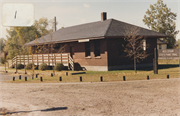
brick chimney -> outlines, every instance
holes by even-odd
[[[101,15],[101,21],[105,21],[107,19],[106,15],[106,12],[102,12]]]

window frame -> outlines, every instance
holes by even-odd
[[[100,40],[95,40],[94,43],[94,53],[95,57],[100,57],[101,55],[101,47]]]
[[[91,51],[90,42],[85,42],[85,57],[91,57]]]

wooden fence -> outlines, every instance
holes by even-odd
[[[35,65],[39,65],[43,63],[45,63],[50,66],[55,66],[56,63],[62,63],[66,66],[68,66],[68,69],[74,70],[74,62],[70,55],[68,54],[34,54],[30,55],[18,55],[12,59],[10,60],[8,60],[8,68],[13,66],[17,64],[15,63],[20,64],[27,65],[29,63],[34,63]]]

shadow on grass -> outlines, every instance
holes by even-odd
[[[163,69],[174,68],[179,67],[179,64],[159,64],[158,67],[158,69]],[[144,71],[149,71],[153,70],[153,66],[149,66],[151,67],[145,67],[137,68],[137,70]]]
[[[41,110],[36,110],[26,111],[22,111],[8,112],[0,113],[0,115],[14,114],[19,113],[27,113],[39,111],[43,112],[52,111],[63,110],[67,110],[69,108],[65,107],[52,107],[54,108],[50,108]]]

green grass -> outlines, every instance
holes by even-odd
[[[103,77],[103,81],[107,82],[112,81],[123,81],[123,76],[125,76],[127,81],[134,80],[145,80],[147,79],[147,75],[149,75],[150,79],[166,79],[168,74],[170,77],[171,78],[179,78],[180,74],[178,73],[180,72],[179,65],[179,60],[174,60],[170,61],[166,60],[160,60],[159,59],[158,74],[154,74],[152,67],[148,67],[139,69],[137,67],[137,73],[134,72],[134,70],[126,70],[108,71],[86,71],[86,74],[82,74],[72,75],[70,73],[77,72],[82,72],[80,71],[55,71],[55,75],[56,76],[52,77],[49,75],[54,71],[50,70],[42,71],[39,70],[35,70],[35,73],[39,73],[40,75],[39,74],[38,78],[34,78],[34,80],[30,79],[27,80],[27,82],[23,79],[22,80],[10,81],[11,82],[15,83],[42,83],[39,77],[43,76],[43,82],[48,83],[56,83],[75,82],[80,82],[80,78],[78,77],[82,76],[82,81],[85,82],[100,82],[100,78],[101,76]],[[21,73],[22,76],[24,72],[24,69],[18,70],[19,73]],[[8,69],[9,72],[15,72],[15,69]],[[27,73],[30,74],[33,72],[31,70],[27,70]],[[62,81],[59,81],[59,77],[61,76],[62,77]],[[70,75],[66,76],[66,72],[68,72],[69,74]],[[168,62],[167,61],[172,64],[168,64],[164,62]],[[19,75],[20,74],[15,74],[15,75]]]
[[[126,76],[126,80],[128,81],[133,80],[145,80],[147,79],[147,75],[149,75],[150,79],[166,79],[168,74],[169,76],[170,74],[170,78],[178,78],[179,76],[179,67],[172,67],[174,68],[170,68],[162,69],[158,70],[158,74],[154,74],[153,71],[153,70],[148,71],[144,71],[138,70],[136,74],[134,71],[135,70],[130,70],[112,71],[86,71],[86,74],[82,74],[72,75],[69,73],[75,72],[79,72],[78,71],[61,71],[57,72],[56,70],[56,74],[54,77],[50,77],[50,73],[52,73],[52,71],[46,71],[42,72],[38,71],[37,72],[41,74],[40,76],[39,74],[38,78],[34,78],[34,80],[30,79],[28,79],[26,83],[42,83],[39,77],[41,77],[42,76],[43,78],[43,82],[50,83],[57,83],[74,82],[80,82],[80,78],[78,77],[82,76],[82,81],[85,82],[100,82],[100,78],[101,76],[103,77],[103,81],[107,82],[112,81],[123,81],[123,76]],[[11,82],[16,83],[23,83],[26,81],[23,79],[21,80],[16,80],[15,82],[11,81]],[[59,81],[59,77],[61,76],[62,77],[62,81]],[[65,75],[66,72],[67,72],[70,74],[67,76]]]

